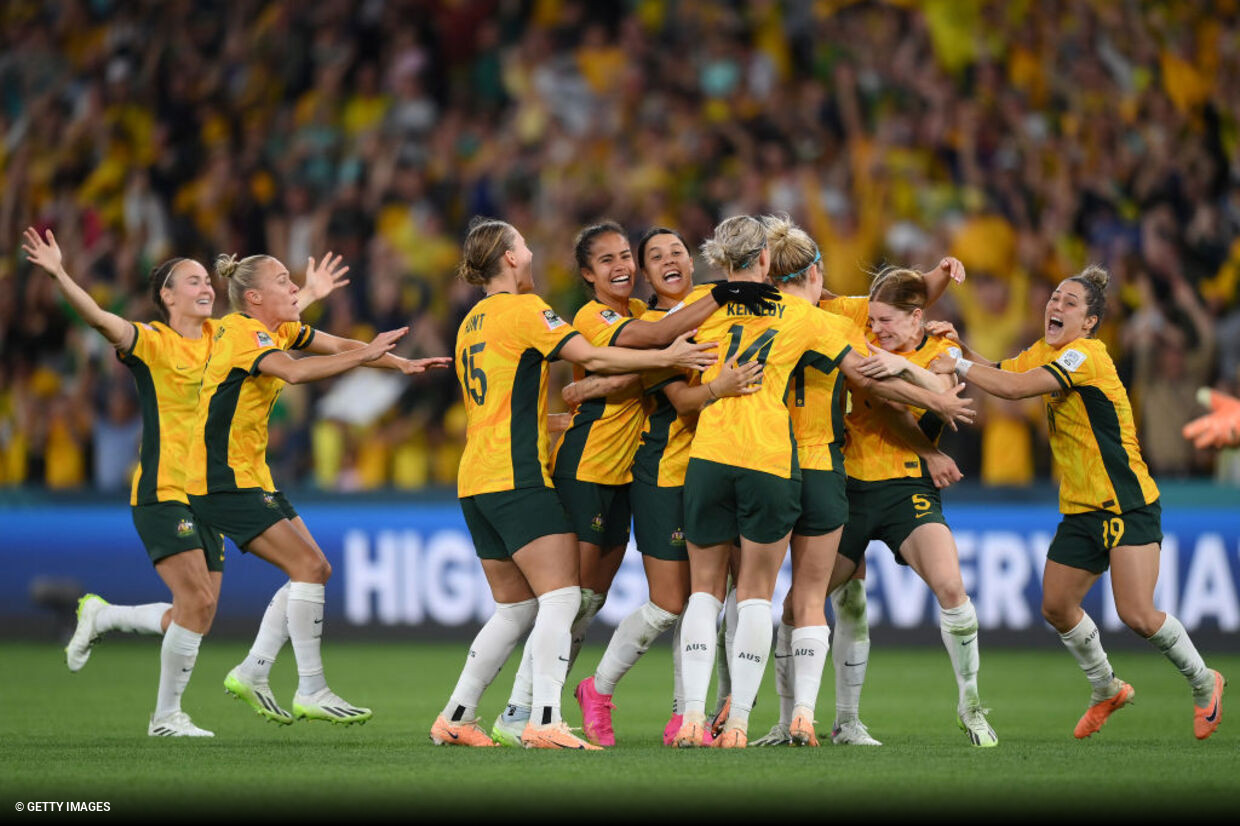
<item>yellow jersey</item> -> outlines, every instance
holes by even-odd
[[[631,466],[645,420],[645,412],[641,394],[628,394],[584,400],[574,411],[570,425],[557,445],[552,458],[552,477],[609,485],[625,484],[632,480]],[[641,316],[646,309],[644,301],[629,299],[629,315],[623,315],[597,300],[586,303],[575,315],[572,326],[594,345],[600,347],[613,345],[620,331],[631,321]],[[581,380],[591,373],[574,365],[574,380]]]
[[[718,361],[706,371],[701,380],[707,383],[719,374],[723,364],[735,358],[739,365],[756,359],[764,364],[761,390],[749,395],[720,398],[701,412],[689,457],[768,473],[784,478],[801,478],[790,412],[785,402],[792,376],[805,353],[821,355],[828,363],[837,364],[851,348],[846,326],[803,299],[783,293],[771,309],[760,315],[752,315],[744,305],[731,303],[715,311],[700,327],[694,339],[701,342],[719,342]]]
[[[456,372],[463,392],[466,415],[466,442],[458,470],[458,495],[462,497],[515,489],[553,486],[548,475],[549,441],[546,425],[546,390],[550,363],[577,330],[563,320],[536,294],[494,293],[478,301],[463,320],[456,335]]]
[[[280,378],[258,372],[261,361],[272,353],[306,348],[316,334],[311,326],[295,321],[285,322],[272,332],[261,321],[240,312],[233,312],[219,320],[212,339],[210,355],[203,373],[188,464],[187,492],[196,495],[255,488],[267,491],[276,490],[266,459],[269,420],[272,407],[286,383]]]
[[[118,351],[118,358],[134,374],[143,422],[139,464],[133,476],[130,504],[134,506],[171,501],[186,503],[186,470],[197,409],[199,390],[217,322],[212,318],[204,322],[201,336],[196,339],[186,338],[162,322],[134,323],[135,337],[129,350]]]
[[[692,383],[698,378],[695,372],[670,368],[663,370],[643,372],[642,380],[646,417],[632,465],[633,480],[660,487],[683,487],[690,449],[697,421],[697,414],[680,415],[665,391],[669,384],[682,381]],[[644,318],[652,321],[651,316],[664,317],[670,310],[655,308],[646,310]]]
[[[803,356],[793,371],[785,402],[790,413],[800,467],[806,469],[829,471],[842,468],[844,461],[842,449],[845,435],[844,421],[847,387],[837,360],[828,359],[820,353],[811,351]],[[862,328],[841,315],[826,313],[831,323],[861,357],[869,356],[869,350]]]
[[[1056,350],[1042,339],[1015,357],[999,363],[1000,369],[1021,373],[1041,366],[1053,375],[1061,387],[1050,394],[1045,404],[1053,458],[1060,475],[1060,511],[1066,514],[1100,510],[1122,513],[1155,501],[1160,494],[1141,455],[1129,399],[1104,344],[1097,339],[1080,338]]]

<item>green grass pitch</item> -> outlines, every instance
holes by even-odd
[[[0,719],[0,808],[9,820],[17,803],[37,801],[108,801],[110,813],[74,815],[176,823],[191,820],[369,820],[599,823],[638,817],[716,822],[746,817],[810,816],[823,823],[845,815],[857,823],[911,815],[921,822],[958,822],[986,814],[1057,815],[1072,819],[1235,812],[1240,801],[1238,722],[1226,721],[1210,741],[1192,738],[1189,688],[1172,666],[1152,650],[1113,652],[1112,663],[1137,689],[1135,704],[1119,712],[1096,737],[1078,743],[1070,733],[1087,700],[1088,686],[1071,657],[1060,649],[982,649],[981,688],[1001,743],[991,750],[972,749],[954,721],[955,682],[942,648],[887,648],[875,640],[862,717],[885,746],[676,751],[660,745],[670,696],[670,655],[664,640],[624,679],[616,695],[615,725],[620,744],[599,754],[433,747],[426,734],[455,682],[467,645],[333,640],[329,636],[323,654],[332,686],[349,700],[375,708],[372,722],[352,728],[302,722],[284,728],[265,722],[222,691],[222,677],[246,652],[242,642],[207,639],[183,704],[197,723],[217,733],[212,740],[161,739],[145,736],[158,673],[158,640],[110,638],[99,644],[84,671],[70,675],[58,647],[29,643],[0,643],[5,714]],[[572,726],[581,724],[571,688],[595,666],[602,648],[587,645],[565,687],[565,716]],[[771,666],[749,728],[760,737],[777,718]],[[487,727],[508,697],[515,656],[483,698],[482,711]],[[296,680],[291,651],[285,650],[271,681],[287,708]],[[828,664],[819,703],[820,732],[831,726],[833,674]],[[1207,653],[1210,663],[1232,677],[1240,675],[1240,656]]]

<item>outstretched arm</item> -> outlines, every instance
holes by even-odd
[[[452,367],[453,358],[448,356],[421,359],[409,359],[386,352],[364,365],[372,367],[397,370],[407,375],[421,373],[428,369]],[[316,329],[314,337],[307,349],[308,352],[320,355],[333,355],[351,352],[368,346],[365,342],[334,336]]]
[[[574,336],[564,343],[558,354],[561,359],[580,365],[593,372],[610,374],[623,373],[670,367],[704,370],[716,361],[715,351],[718,346],[716,342],[693,343],[687,341],[695,330],[691,330],[681,335],[667,348],[642,350],[615,346],[596,347],[580,336]]]
[[[136,334],[133,324],[117,315],[101,308],[89,294],[68,275],[63,265],[63,256],[51,230],[47,231],[45,240],[34,228],[29,228],[24,232],[23,249],[31,262],[43,268],[52,277],[70,305],[88,324],[100,332],[112,346],[121,351],[127,351],[133,346]]]
[[[939,355],[930,365],[932,372],[953,372],[963,381],[967,378],[968,382],[997,397],[1013,400],[1048,394],[1060,389],[1059,381],[1050,371],[1039,367],[1023,372],[1006,371],[984,364],[973,362],[967,359],[954,359],[947,353]]]
[[[861,373],[859,366],[862,359],[856,352],[849,350],[839,367],[851,384],[873,395],[889,400],[912,405],[936,412],[948,426],[955,430],[957,421],[968,424],[975,418],[975,410],[970,407],[971,399],[959,397],[965,385],[957,383],[953,386],[941,379],[940,390],[931,391],[896,378],[877,381]]]
[[[333,377],[355,367],[377,360],[389,352],[408,331],[407,326],[396,330],[381,333],[371,342],[360,347],[354,347],[329,355],[318,355],[295,359],[282,350],[274,350],[258,362],[258,372],[278,377],[291,384],[299,384]]]
[[[773,300],[780,296],[774,285],[764,282],[722,281],[712,287],[710,296],[666,314],[656,322],[637,319],[628,322],[620,331],[612,343],[617,346],[641,349],[666,346],[682,334],[696,329],[716,310],[731,302],[743,304],[754,313],[774,308]]]

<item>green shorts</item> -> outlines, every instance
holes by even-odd
[[[1109,566],[1111,549],[1121,546],[1138,546],[1162,541],[1160,500],[1117,515],[1110,511],[1098,510],[1064,516],[1048,549],[1047,558],[1060,564],[1098,574],[1105,572]]]
[[[870,541],[877,540],[884,542],[893,553],[898,564],[907,565],[898,548],[920,524],[932,523],[947,524],[942,512],[940,492],[928,478],[909,478],[866,482],[849,478],[847,482],[847,496],[849,504],[849,516],[841,537],[839,554],[859,564]]]
[[[202,551],[209,571],[220,572],[224,570],[225,557],[223,535],[209,526],[202,520],[197,519],[187,504],[174,501],[132,506],[131,513],[135,527],[153,564],[163,559],[186,551]]]
[[[690,458],[684,487],[685,537],[696,545],[706,546],[732,542],[740,536],[758,544],[776,542],[789,534],[801,513],[801,482],[800,478],[786,479],[769,473],[731,466],[698,458]]]
[[[459,502],[478,557],[482,559],[509,559],[513,554],[533,541],[547,535],[573,533],[563,506],[554,489],[547,487],[536,487],[480,494],[460,498]]]
[[[802,468],[801,513],[793,529],[794,534],[807,537],[824,535],[842,526],[848,521],[849,509],[845,475],[842,469],[826,471]]]
[[[647,556],[668,561],[688,561],[688,556],[684,528],[684,488],[680,486],[674,487],[659,487],[636,481],[631,484],[630,494],[633,513],[634,534],[638,551]]]
[[[280,491],[267,491],[257,488],[234,490],[189,496],[192,511],[202,520],[219,530],[236,544],[239,549],[246,551],[248,544],[282,519],[295,520],[298,514]]]
[[[608,485],[563,478],[553,478],[555,489],[569,518],[570,523],[580,542],[592,543],[602,548],[609,548],[627,545],[629,540],[631,517],[629,483],[618,485]]]

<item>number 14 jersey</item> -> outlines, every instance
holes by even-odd
[[[764,363],[762,389],[750,395],[723,398],[708,405],[701,414],[689,458],[699,458],[731,466],[769,473],[784,478],[801,478],[791,420],[785,400],[792,375],[806,352],[819,354],[836,366],[851,348],[849,342],[853,325],[846,319],[827,313],[801,298],[783,293],[773,308],[762,315],[753,315],[741,304],[729,304],[716,311],[699,328],[694,340],[719,342],[718,361],[701,378],[707,383],[718,375],[724,363],[735,357],[739,365],[754,360]]]

